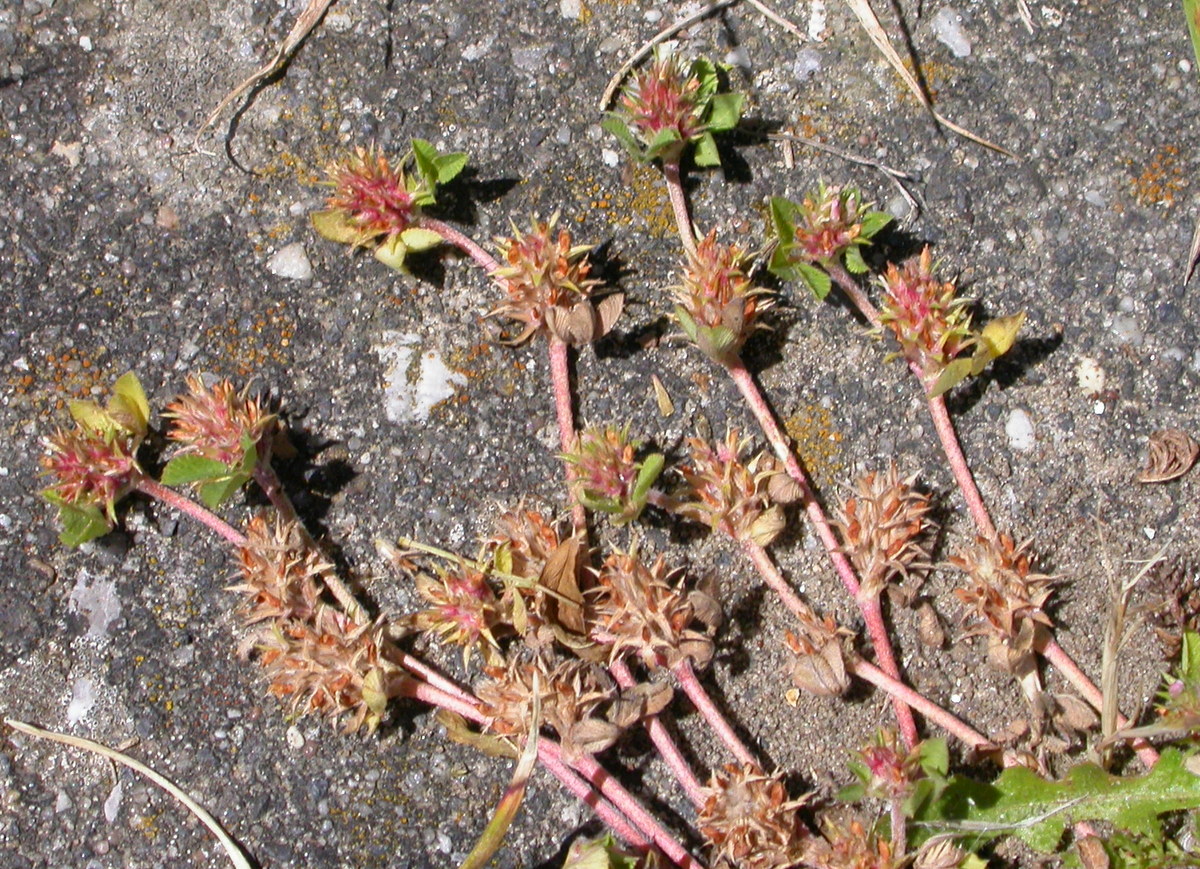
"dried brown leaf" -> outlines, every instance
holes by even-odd
[[[658,714],[670,704],[674,692],[670,685],[665,683],[639,683],[628,689],[621,692],[618,698],[611,706],[608,713],[608,719],[620,728],[629,727],[647,717]]]
[[[1152,433],[1149,439],[1147,464],[1138,478],[1139,482],[1147,483],[1164,482],[1180,477],[1194,465],[1200,453],[1200,445],[1190,435],[1179,429],[1164,429]]]
[[[583,634],[585,630],[583,611],[583,596],[580,589],[580,580],[582,565],[582,549],[579,538],[571,537],[559,544],[550,555],[540,577],[540,583],[554,594],[548,608],[562,626],[573,633]]]

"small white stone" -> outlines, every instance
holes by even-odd
[[[1143,532],[1149,540],[1153,540],[1156,535],[1156,530],[1148,526],[1143,528]]]
[[[73,802],[69,795],[64,791],[59,791],[57,794],[54,809],[55,812],[60,814],[68,810],[73,806]]]
[[[582,14],[582,0],[560,0],[559,5],[559,11],[561,16],[568,19],[578,20]]]
[[[268,271],[279,277],[294,280],[310,280],[314,271],[303,244],[299,242],[295,242],[284,247],[273,254],[267,261],[266,266]]]
[[[91,52],[93,49],[93,44],[91,38],[85,35],[80,37],[78,43],[81,49],[86,52]]]
[[[972,49],[970,40],[962,25],[962,16],[954,9],[950,7],[943,7],[933,16],[932,27],[936,38],[950,49],[954,56],[961,58],[969,56]]]
[[[1017,408],[1011,411],[1005,424],[1005,432],[1011,448],[1019,452],[1027,452],[1035,446],[1035,433],[1033,423],[1025,409]]]
[[[1103,415],[1105,411],[1105,405],[1104,401],[1100,400],[1096,400],[1093,404],[1092,410],[1095,415]]]
[[[287,728],[285,732],[285,738],[289,747],[295,750],[303,749],[306,741],[299,728],[294,725]]]
[[[110,824],[114,823],[117,818],[123,795],[123,785],[119,780],[111,790],[109,795],[103,803],[103,813],[107,822]]]
[[[1105,389],[1106,379],[1104,370],[1096,360],[1090,357],[1082,357],[1077,365],[1075,374],[1079,388],[1085,395],[1092,396],[1100,393]]]
[[[619,155],[616,151],[606,148],[601,151],[602,162],[607,166],[612,167],[616,167],[619,162]]]

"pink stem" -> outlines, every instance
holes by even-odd
[[[854,675],[873,685],[916,710],[932,722],[974,749],[987,749],[992,743],[983,735],[923,695],[864,659],[854,656],[847,661],[847,667]]]
[[[927,398],[930,413],[938,436],[957,484],[980,534],[991,541],[997,539],[997,532],[982,498],[962,449],[945,404],[944,396]],[[878,310],[870,301],[854,278],[840,265],[834,264],[826,270],[873,328],[882,328],[882,320]],[[927,397],[929,388],[920,366],[910,360],[909,367]]]
[[[752,376],[739,357],[727,369],[778,457],[783,463],[788,474],[800,487],[802,504],[845,588],[858,603],[859,581],[812,489],[811,482],[792,449],[789,439],[780,428],[772,412]],[[878,610],[863,609],[860,602],[860,607],[881,664],[891,676],[900,678],[885,626]],[[901,730],[907,737],[917,733],[911,710],[893,696],[893,705]]]
[[[572,761],[563,758],[620,811],[649,836],[655,845],[676,865],[688,869],[703,869],[703,865],[697,861],[665,830],[654,816],[648,813],[622,785],[589,754],[584,754]],[[540,740],[539,749],[544,745],[546,750],[562,758],[560,745],[548,740]]]
[[[683,691],[723,743],[740,763],[761,766],[753,755],[737,735],[727,720],[717,707],[698,679],[689,659],[685,657],[680,660],[672,670]]]
[[[249,544],[246,537],[214,513],[153,479],[144,477],[137,477],[134,488],[144,494],[170,506],[198,521],[236,547],[243,548]]]
[[[615,834],[628,843],[640,848],[648,848],[650,843],[609,801],[605,799],[585,780],[571,769],[558,757],[544,750],[543,745],[539,742],[538,750],[540,762],[576,797],[590,808]]]
[[[448,242],[458,248],[472,258],[489,276],[500,267],[499,263],[479,245],[467,236],[451,226],[439,220],[423,215],[417,221],[418,226],[436,233]]]
[[[1049,663],[1059,670],[1085,700],[1098,711],[1103,711],[1103,694],[1095,684],[1084,672],[1077,663],[1052,637],[1040,651]],[[1140,738],[1133,741],[1132,745],[1138,757],[1147,768],[1151,768],[1157,763],[1159,756],[1156,750],[1145,740]],[[1118,714],[1117,721],[1118,727],[1126,727],[1129,722],[1125,716]]]
[[[989,540],[997,540],[997,532],[975,482],[946,407],[944,396],[941,395],[927,399],[931,416],[951,469],[980,535]],[[914,367],[914,373],[921,377]]]
[[[692,803],[698,810],[704,805],[709,792],[696,777],[665,725],[657,715],[647,716],[643,723],[652,741]],[[627,665],[623,660],[617,659],[610,664],[609,669],[620,687],[624,689],[632,688],[636,682]]]
[[[423,680],[431,686],[450,696],[474,705],[476,701],[472,695],[419,658],[392,646],[389,658],[409,672]]]
[[[879,596],[876,594],[865,598],[860,597],[857,601],[868,631],[876,657],[882,669],[886,672],[894,675],[900,673],[884,620]],[[894,700],[897,710],[897,717],[903,739],[907,748],[912,749],[919,740],[915,722],[910,710],[898,700]],[[908,715],[899,714],[902,707]]]
[[[682,243],[688,253],[694,255],[696,251],[696,234],[688,212],[688,205],[682,181],[679,158],[663,160],[662,164],[670,201]]]
[[[772,589],[785,605],[802,624],[816,620],[816,615],[812,609],[792,588],[782,575],[766,550],[752,540],[741,540],[741,547],[750,559],[767,585]]]
[[[561,447],[565,453],[576,448],[576,437],[570,380],[569,345],[552,334],[549,338],[549,350],[552,382]],[[587,525],[587,517],[586,510],[576,497],[572,483],[575,477],[575,467],[569,462],[564,462],[566,476],[572,500],[572,517],[576,535],[586,535]]]

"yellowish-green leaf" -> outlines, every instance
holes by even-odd
[[[400,239],[408,250],[418,252],[430,249],[442,243],[444,238],[434,231],[417,227],[412,227],[400,233]]]
[[[374,254],[377,260],[395,270],[407,274],[404,264],[408,248],[399,235],[390,238],[376,248]]]
[[[360,239],[361,231],[349,220],[346,212],[339,209],[331,209],[312,213],[310,217],[314,230],[325,239],[339,243],[350,244],[356,244]]]
[[[1025,312],[991,320],[984,328],[980,334],[980,343],[986,347],[991,360],[1003,355],[1014,345],[1018,333],[1025,319]]]
[[[73,419],[82,427],[90,431],[106,435],[110,434],[116,429],[116,424],[108,412],[93,401],[79,400],[74,400],[69,403],[69,412]]]
[[[109,415],[138,438],[144,437],[147,433],[150,414],[149,404],[143,388],[136,374],[131,371],[119,377],[114,386],[114,395],[109,404]]]
[[[929,392],[929,398],[935,398],[945,393],[960,383],[972,373],[973,359],[967,357],[954,360],[945,367]]]
[[[1183,8],[1187,22],[1191,42],[1194,54],[1197,60],[1197,69],[1200,70],[1200,0],[1183,0]]]

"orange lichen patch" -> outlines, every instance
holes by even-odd
[[[1142,205],[1163,205],[1168,206],[1174,203],[1176,197],[1187,185],[1183,169],[1178,160],[1179,149],[1175,146],[1167,145],[1154,152],[1150,161],[1140,173],[1137,172],[1137,164],[1132,160],[1128,160],[1126,164],[1132,174],[1131,190],[1135,199]]]
[[[13,397],[24,397],[43,413],[63,411],[71,399],[93,399],[111,380],[105,362],[108,352],[107,347],[87,348],[67,347],[41,352],[31,353],[25,369],[13,371],[4,379]]]
[[[957,71],[951,66],[937,61],[931,61],[921,64],[919,71],[910,58],[906,57],[902,59],[904,67],[924,86],[926,94],[931,100],[936,101],[940,89],[951,82]],[[900,102],[918,103],[917,99],[898,74],[892,73],[897,89],[897,97]]]
[[[204,346],[210,349],[216,362],[241,379],[261,371],[267,364],[288,365],[292,362],[291,346],[295,335],[296,321],[290,305],[280,302],[263,308],[245,329],[237,322],[227,322],[211,326],[204,331]]]
[[[797,453],[818,487],[826,487],[836,484],[845,473],[845,464],[842,457],[843,434],[834,428],[832,415],[828,408],[814,404],[802,408],[784,421],[785,431],[793,439]]]
[[[564,175],[563,181],[575,196],[575,206],[563,211],[573,216],[581,224],[594,215],[599,218],[599,225],[608,229],[615,225],[632,227],[654,237],[671,237],[675,232],[674,218],[665,185],[661,173],[656,167],[627,163],[623,166],[621,182],[617,184],[584,173]]]

